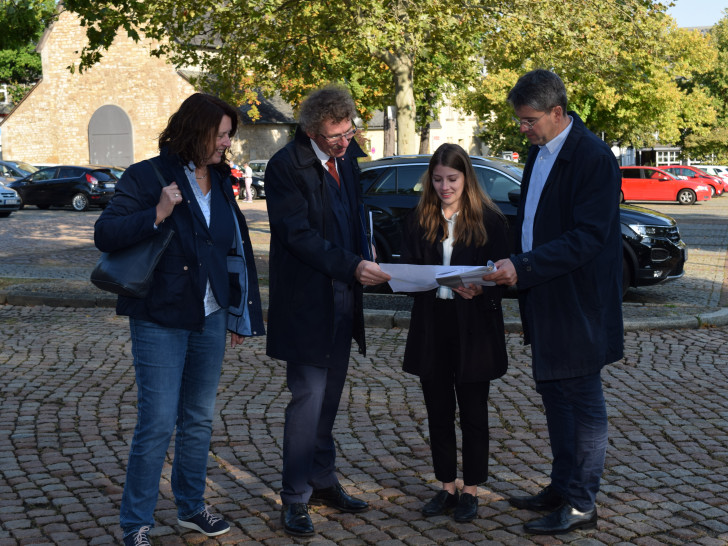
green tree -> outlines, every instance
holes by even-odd
[[[296,105],[307,91],[328,81],[344,81],[352,91],[365,121],[375,111],[393,103],[397,106],[398,152],[414,153],[416,126],[424,127],[436,114],[444,96],[453,96],[490,123],[484,136],[493,149],[503,149],[510,139],[522,142],[514,133],[504,106],[505,94],[520,73],[537,65],[555,69],[570,85],[573,103],[611,137],[639,140],[643,134],[634,134],[636,121],[655,111],[649,98],[668,105],[671,93],[658,92],[661,83],[671,79],[654,69],[665,49],[658,44],[664,6],[652,0],[450,0],[306,0],[193,0],[65,0],[65,6],[81,15],[90,43],[80,52],[82,69],[96,63],[119,29],[138,40],[140,31],[159,42],[153,53],[166,55],[177,65],[199,66],[207,76],[199,78],[201,86],[235,102],[255,102],[254,88],[269,93],[277,89],[284,98]],[[667,134],[673,127],[663,122],[649,131]],[[644,100],[630,103],[631,88],[646,95]],[[655,80],[651,87],[641,81]]]
[[[705,158],[714,156],[720,164],[728,161],[728,10],[724,10],[724,17],[713,26],[708,34],[708,38],[717,52],[717,59],[710,65],[703,67],[700,74],[695,78],[693,85],[703,90],[710,96],[717,114],[717,121],[710,131],[705,133],[688,133],[684,139],[684,144],[687,155],[693,158]]]
[[[35,51],[35,45],[54,13],[55,7],[55,0],[0,0],[0,83],[8,84],[13,102],[19,101],[30,86],[41,77],[41,62],[40,57]]]
[[[716,53],[701,34],[677,29],[660,4],[634,4],[621,10],[596,2],[583,10],[575,10],[567,3],[541,2],[532,9],[528,22],[509,20],[491,39],[493,46],[486,62],[487,73],[482,82],[468,98],[470,107],[478,115],[492,118],[482,136],[495,152],[507,149],[525,152],[529,145],[511,122],[512,110],[506,103],[507,92],[522,73],[537,67],[552,69],[564,79],[569,95],[570,108],[576,111],[591,129],[608,140],[640,147],[657,143],[677,143],[686,131],[701,132],[715,120],[715,112],[706,93],[698,87],[687,88],[682,82],[690,81],[695,76],[690,67],[712,65]]]

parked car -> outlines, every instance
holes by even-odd
[[[697,202],[710,200],[712,193],[708,184],[688,179],[681,179],[657,167],[634,166],[626,167],[620,167],[622,174],[622,186],[620,198],[620,202],[631,201],[676,201],[683,205],[691,205]]]
[[[16,191],[0,182],[0,218],[7,218],[11,213],[20,209],[22,201]]]
[[[252,160],[248,162],[248,163],[252,170],[254,175],[255,175],[263,179],[268,160]]]
[[[720,165],[695,165],[695,166],[708,174],[721,177],[726,185],[728,185],[728,166]]]
[[[22,201],[22,206],[29,205],[35,205],[41,209],[46,209],[52,206],[62,206],[71,205],[75,211],[86,211],[91,205],[105,207],[114,194],[117,179],[109,169],[80,166],[61,165],[41,169],[24,178],[12,182],[8,185],[18,192]]]
[[[38,170],[35,166],[29,164],[21,161],[0,161],[0,181],[10,181],[24,177]]]
[[[262,178],[255,176],[253,176],[251,187],[251,194],[252,199],[263,198],[265,197],[264,183]],[[245,187],[244,181],[242,176],[238,178],[234,175],[234,169],[233,171],[233,191],[236,198],[244,199]]]
[[[127,167],[114,166],[102,165],[83,165],[87,167],[94,169],[98,169],[109,170],[114,176],[117,180],[121,178]]]
[[[363,199],[367,214],[371,216],[378,257],[382,262],[399,262],[401,249],[401,230],[405,217],[416,205],[422,192],[421,179],[427,168],[430,156],[397,156],[361,163]],[[622,231],[623,261],[623,289],[625,293],[629,287],[650,285],[683,276],[688,253],[686,245],[681,239],[676,222],[670,217],[643,207],[620,205],[620,216]],[[498,206],[512,226],[515,220],[524,165],[503,159],[471,157],[480,184]]]
[[[670,165],[666,166],[660,166],[659,168],[679,178],[683,177],[696,182],[709,185],[711,192],[711,196],[720,196],[725,190],[726,183],[721,177],[708,174],[695,166],[675,165]]]

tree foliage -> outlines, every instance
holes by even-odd
[[[35,44],[54,14],[55,6],[55,0],[0,0],[0,83],[8,84],[12,102],[19,101],[32,84],[41,77],[41,62],[40,57],[35,51]]]
[[[483,137],[493,150],[523,150],[525,143],[512,124],[505,97],[520,74],[537,66],[555,70],[566,81],[572,106],[594,131],[608,139],[639,146],[657,142],[676,142],[688,135],[705,134],[715,119],[716,104],[692,67],[714,65],[716,50],[705,36],[677,29],[657,0],[355,0],[226,0],[64,0],[65,7],[79,14],[89,37],[89,45],[80,51],[82,69],[96,63],[119,30],[138,40],[140,33],[158,41],[153,53],[168,56],[174,64],[201,67],[200,85],[235,103],[249,102],[254,108],[258,90],[279,93],[296,106],[308,91],[329,81],[343,81],[351,90],[366,121],[376,109],[397,105],[398,153],[415,152],[415,131],[436,116],[444,96],[455,97],[456,105],[465,106],[486,122]]]
[[[481,85],[466,98],[471,110],[482,117],[491,116],[492,120],[482,137],[496,151],[508,149],[524,152],[529,145],[511,123],[512,111],[506,103],[507,93],[521,74],[533,68],[549,68],[559,74],[566,84],[571,108],[581,116],[589,128],[609,141],[638,147],[663,143],[676,144],[687,131],[700,133],[715,120],[715,111],[707,94],[698,86],[684,85],[694,78],[693,66],[708,67],[715,63],[715,52],[700,33],[677,29],[672,19],[664,14],[664,5],[641,2],[621,2],[615,5],[599,2],[579,2],[578,10],[572,2],[533,2],[528,21],[509,18],[499,31],[490,37],[492,46],[486,60],[487,73]]]

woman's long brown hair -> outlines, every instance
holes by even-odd
[[[482,246],[489,240],[484,221],[484,210],[489,210],[502,217],[502,213],[480,186],[472,164],[468,155],[463,148],[455,144],[446,143],[437,148],[431,159],[427,170],[421,180],[423,192],[416,209],[419,223],[424,230],[426,240],[433,245],[436,241],[441,227],[443,235],[440,241],[444,241],[448,236],[448,227],[441,210],[441,202],[432,182],[433,171],[439,165],[455,169],[464,174],[464,187],[460,202],[460,209],[453,236],[455,244]]]

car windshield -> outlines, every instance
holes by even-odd
[[[100,182],[116,182],[117,179],[107,170],[94,170],[91,174]]]
[[[39,170],[38,168],[34,166],[24,162],[15,162],[16,167],[27,174],[30,174],[35,172]]]

